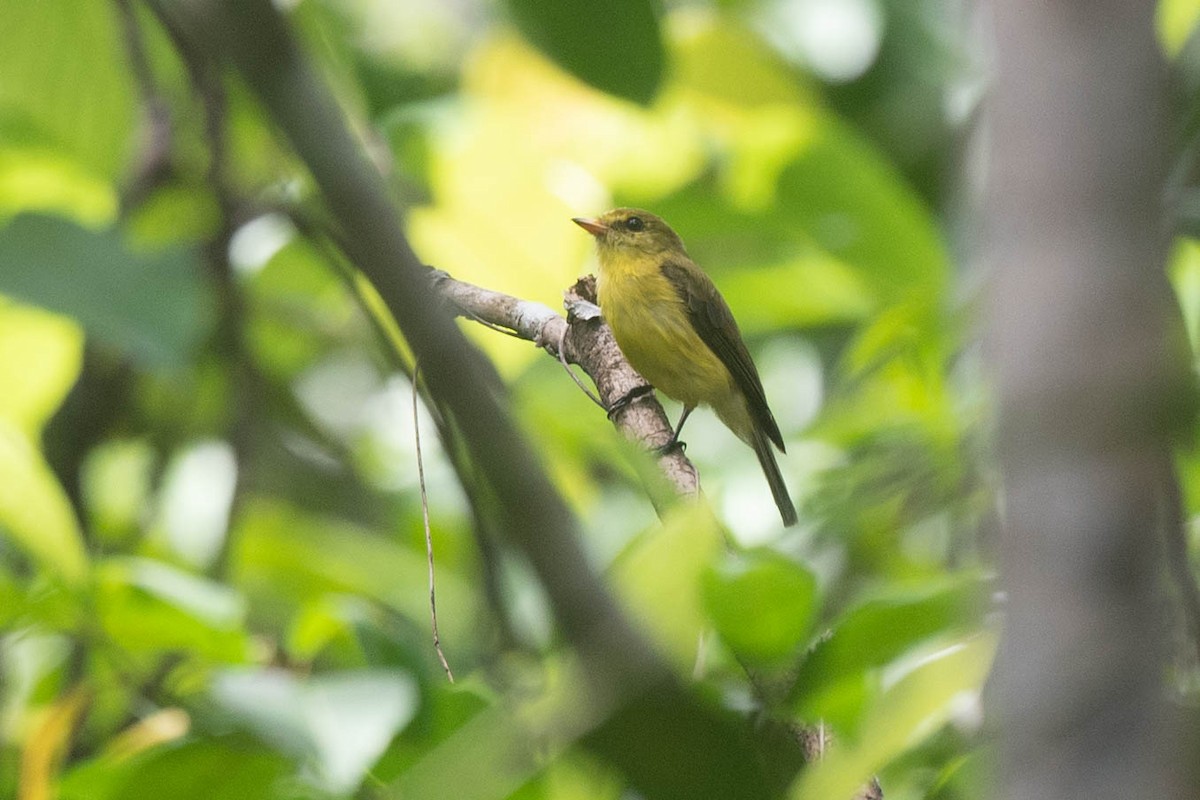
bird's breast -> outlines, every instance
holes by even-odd
[[[632,366],[655,387],[670,397],[686,405],[724,405],[733,388],[732,379],[727,369],[695,331],[685,305],[675,288],[656,265],[644,265],[639,269],[606,269],[602,264],[597,286],[599,303],[621,349]]]

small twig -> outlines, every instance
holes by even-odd
[[[519,333],[509,328],[504,327],[488,321],[468,310],[464,310],[463,314],[475,322],[495,332],[510,336],[516,338],[523,338]]]
[[[569,327],[563,327],[558,341],[557,352],[558,360],[563,368],[579,388],[598,406],[602,409],[607,410],[602,400],[590,389],[586,385],[576,374],[570,367],[565,355],[565,343],[567,335],[569,331]]]
[[[134,208],[150,194],[154,188],[169,178],[173,167],[171,157],[173,133],[173,124],[167,102],[160,92],[146,52],[145,44],[131,0],[116,0],[115,4],[122,30],[127,60],[143,105],[143,141],[132,177],[122,194],[121,201],[124,210]]]
[[[418,394],[417,385],[419,377],[420,367],[419,363],[414,366],[412,388],[413,425],[424,531],[427,555],[430,608],[433,643],[437,656],[450,682],[454,683],[454,677],[441,646],[436,607],[435,567],[429,512],[418,417]]]

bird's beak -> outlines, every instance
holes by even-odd
[[[598,237],[608,232],[610,228],[602,223],[598,219],[590,218],[573,218],[572,221],[593,235]]]

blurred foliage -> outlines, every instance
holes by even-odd
[[[485,497],[472,512],[453,442],[447,452],[426,409],[414,419],[403,353],[319,230],[312,184],[233,74],[201,79],[177,38],[141,3],[0,1],[0,340],[0,773],[0,796],[84,798],[627,798],[626,780],[585,744],[606,709],[592,702],[526,563],[492,538]],[[689,453],[702,473],[708,504],[656,517],[639,478],[645,466],[553,362],[530,345],[463,323],[510,383],[512,407],[585,526],[587,549],[628,611],[691,688],[747,718],[823,727],[830,756],[791,783],[790,797],[840,798],[877,773],[889,798],[977,798],[990,772],[978,701],[994,649],[989,535],[995,511],[983,387],[964,323],[972,301],[954,290],[959,151],[981,94],[959,3],[948,0],[729,0],[720,3],[304,0],[281,5],[407,211],[403,222],[418,254],[461,279],[556,306],[565,287],[591,267],[590,243],[568,220],[618,204],[644,205],[667,217],[722,288],[754,350],[789,450],[780,463],[801,508],[801,525],[782,530],[752,454],[703,410],[689,424]],[[448,684],[432,650],[413,426],[421,428],[438,578],[441,638],[459,682]],[[1200,244],[1181,241],[1171,266],[1193,347],[1197,346]],[[1200,5],[1163,0],[1157,21],[1166,53],[1183,53]]]

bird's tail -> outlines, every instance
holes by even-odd
[[[797,513],[790,497],[783,477],[777,463],[772,443],[763,432],[756,430],[753,435],[752,444],[770,488],[775,502],[778,508],[785,526],[793,526],[798,520]]]

